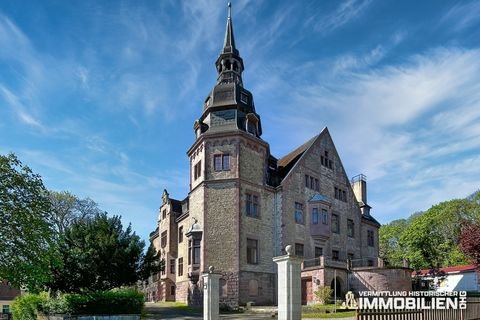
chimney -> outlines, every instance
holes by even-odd
[[[369,216],[371,207],[368,205],[367,200],[367,187],[366,176],[362,174],[358,174],[360,175],[354,176],[351,180],[351,185],[356,198],[361,210],[364,215]]]

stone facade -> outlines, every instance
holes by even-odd
[[[235,46],[231,17],[228,17],[224,47],[216,63],[219,75],[215,87],[205,100],[202,115],[194,122],[195,140],[187,152],[190,162],[190,191],[184,200],[171,199],[166,189],[163,193],[158,222],[158,230],[151,239],[165,261],[166,268],[158,280],[165,284],[155,296],[159,300],[173,300],[201,305],[202,274],[211,266],[222,275],[220,282],[220,303],[235,307],[251,302],[258,304],[275,304],[277,295],[277,268],[272,258],[285,254],[282,249],[291,244],[295,254],[304,257],[303,281],[305,300],[312,301],[312,292],[319,286],[330,286],[336,283],[341,294],[349,287],[349,265],[377,267],[379,223],[370,215],[370,208],[366,199],[366,180],[364,176],[349,179],[327,128],[287,155],[278,159],[270,154],[269,144],[261,138],[262,134],[260,116],[256,113],[252,94],[244,88],[242,80],[243,62]],[[335,274],[338,281],[332,281]]]

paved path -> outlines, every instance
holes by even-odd
[[[203,320],[202,312],[199,308],[198,310],[168,306],[160,304],[146,303],[145,306],[146,312],[147,314],[146,319],[151,320],[161,320],[165,319],[172,320]],[[242,314],[224,314],[220,315],[220,319],[237,320],[254,320],[277,319],[277,317],[272,317],[271,314],[260,314],[244,313]],[[354,320],[354,317],[349,317],[347,318],[337,318],[334,320]],[[307,320],[327,320],[330,318],[316,319],[311,319],[311,318]]]

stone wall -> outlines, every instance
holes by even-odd
[[[357,268],[349,276],[351,291],[358,291],[412,291],[411,272],[412,270],[407,268]]]
[[[239,304],[243,305],[249,302],[253,302],[257,305],[271,305],[275,303],[276,291],[276,274],[271,273],[249,272],[240,272],[239,291]]]

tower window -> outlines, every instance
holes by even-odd
[[[318,224],[319,222],[319,215],[318,208],[312,208],[312,224]]]
[[[247,216],[256,217],[258,218],[259,216],[259,205],[258,196],[256,195],[251,194],[247,193],[246,196],[246,214]]]
[[[371,230],[367,230],[367,238],[368,246],[373,247],[374,247],[374,232]]]
[[[178,276],[183,276],[183,257],[182,257],[178,259]]]
[[[326,225],[328,224],[328,211],[326,209],[322,209],[322,223]]]
[[[161,233],[161,246],[162,248],[166,247],[167,243],[167,231],[165,231]]]
[[[216,154],[218,155],[214,155],[214,170],[217,171],[226,171],[230,170],[230,155],[228,154]]]
[[[200,177],[201,177],[201,161],[199,161],[196,165],[195,163],[194,170],[194,180],[195,180]]]
[[[188,255],[189,261],[189,265],[194,264],[192,265],[199,264],[200,264],[200,249],[201,241],[197,239],[195,239],[189,241],[189,257]]]
[[[341,232],[340,231],[340,225],[339,216],[336,214],[332,214],[332,232],[337,233]]]
[[[300,256],[304,256],[304,245],[299,243],[295,243],[295,255]]]
[[[242,93],[240,95],[240,101],[245,104],[248,104],[248,96],[246,94]]]
[[[183,226],[180,226],[178,230],[178,243],[182,243],[183,241]]]
[[[170,272],[171,274],[175,274],[175,259],[170,259]]]
[[[252,264],[257,264],[258,262],[258,241],[253,239],[248,239],[247,237],[247,263]]]
[[[303,206],[301,203],[295,202],[295,222],[299,224],[304,224],[303,207]]]
[[[347,235],[348,237],[352,237],[353,239],[354,235],[354,224],[353,220],[349,219],[347,221]]]

